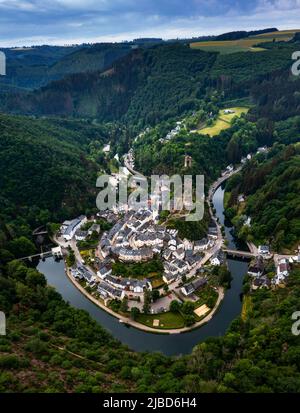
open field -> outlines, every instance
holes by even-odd
[[[160,329],[172,329],[183,328],[184,326],[184,320],[180,313],[177,313],[168,312],[164,313],[151,315],[147,314],[139,314],[136,321],[140,323],[150,327],[154,327]],[[155,327],[154,324],[154,320],[155,322]],[[158,322],[159,320],[159,324],[158,326]]]
[[[220,110],[219,115],[217,120],[213,125],[209,126],[206,127],[197,131],[200,134],[204,135],[208,135],[211,137],[219,135],[221,131],[225,130],[231,127],[231,122],[233,118],[237,116],[240,117],[243,113],[247,113],[249,110],[249,108],[243,107],[235,107],[229,109],[235,113],[225,114],[224,111],[225,109]]]
[[[215,41],[199,42],[191,43],[189,47],[199,49],[206,51],[218,52],[222,54],[229,54],[239,52],[258,52],[267,50],[261,47],[253,47],[262,43],[271,42],[275,39],[275,41],[288,41],[292,39],[295,33],[300,31],[300,30],[292,30],[288,31],[283,31],[268,33],[247,38],[238,40],[230,41]]]

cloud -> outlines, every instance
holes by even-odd
[[[12,46],[48,43],[53,44],[61,44],[87,41],[91,42],[102,41],[117,41],[139,37],[150,36],[167,38],[186,37],[209,34],[220,33],[226,31],[267,27],[274,26],[292,28],[297,27],[297,11],[300,7],[300,0],[223,0],[53,0],[0,0],[0,44]]]

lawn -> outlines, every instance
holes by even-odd
[[[253,310],[253,308],[252,297],[249,295],[244,295],[243,302],[242,310],[241,315],[243,321],[246,321],[249,317]]]
[[[124,277],[140,279],[149,278],[157,278],[162,277],[163,267],[162,262],[157,259],[153,259],[153,260],[141,263],[135,263],[131,264],[125,263],[118,261],[112,265],[112,271],[113,275]]]
[[[153,321],[155,320],[159,320],[159,326],[153,328],[162,329],[160,330],[169,329],[176,329],[183,328],[185,324],[184,325],[184,320],[181,314],[179,313],[165,312],[167,313],[156,314],[152,315],[146,314],[139,314],[136,320],[136,321],[149,327],[153,327]]]
[[[249,108],[243,107],[235,107],[229,109],[235,112],[232,114],[224,114],[224,109],[220,110],[218,118],[213,125],[205,127],[205,128],[198,130],[198,133],[202,135],[208,135],[211,137],[219,135],[222,131],[227,129],[231,127],[231,122],[233,118],[237,116],[240,117],[243,113],[247,113],[249,110]]]
[[[162,285],[163,287],[165,283],[162,278],[163,277],[155,277],[150,279],[152,286],[153,289],[157,289],[162,287]]]
[[[247,38],[238,40],[230,41],[215,41],[199,42],[191,43],[190,46],[192,48],[198,49],[206,51],[218,52],[222,54],[230,54],[240,52],[259,52],[267,50],[261,47],[253,47],[260,44],[273,41],[274,38],[276,42],[277,41],[288,41],[292,39],[294,35],[298,30],[291,30],[289,31],[284,31],[278,32],[268,33]]]
[[[198,299],[196,302],[196,308],[206,305],[210,308],[212,309],[215,305],[217,301],[218,297],[218,293],[210,286],[208,285],[206,286],[195,293],[197,295]]]
[[[224,208],[227,208],[228,202],[230,198],[231,194],[231,192],[225,192],[224,195]]]

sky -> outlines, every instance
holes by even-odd
[[[280,29],[293,29],[300,28],[297,17],[300,16],[300,0],[39,0],[0,0],[0,46],[4,47],[49,44],[61,45],[88,42],[101,42],[130,40],[141,37],[183,38],[217,34],[237,30],[249,30],[270,27],[276,27]]]

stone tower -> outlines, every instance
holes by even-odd
[[[188,155],[186,155],[184,161],[184,167],[187,168],[191,168],[192,164],[192,157]]]

